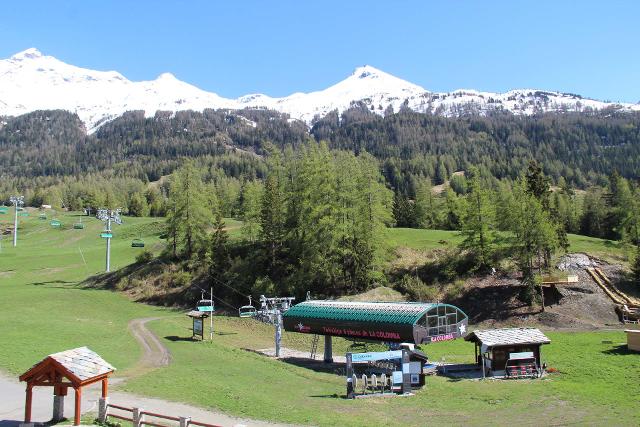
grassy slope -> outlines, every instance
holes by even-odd
[[[456,231],[416,229],[400,228],[391,228],[387,230],[387,240],[392,247],[405,246],[413,249],[424,250],[453,247],[462,241],[460,233]],[[583,252],[614,261],[620,262],[626,260],[626,254],[624,246],[619,242],[595,238],[581,235],[569,234],[568,237],[570,245],[569,252]]]
[[[216,319],[217,334],[212,342],[192,342],[179,339],[190,335],[188,320],[174,318],[152,323],[151,328],[168,344],[174,362],[167,368],[129,382],[125,387],[132,392],[149,393],[173,400],[186,401],[240,415],[297,423],[312,423],[318,425],[396,425],[401,421],[408,425],[439,424],[512,424],[527,418],[545,424],[598,424],[609,421],[619,425],[632,425],[640,414],[640,381],[637,354],[630,354],[610,344],[602,344],[602,340],[612,340],[615,344],[624,340],[623,332],[550,333],[553,344],[544,348],[544,360],[561,371],[542,381],[454,381],[439,377],[428,378],[428,386],[411,399],[369,399],[352,402],[339,398],[346,392],[342,376],[316,372],[282,362],[278,362],[245,350],[272,346],[273,328],[244,319],[230,318]],[[461,340],[424,346],[425,350],[433,360],[472,362],[474,346]],[[309,337],[284,333],[285,346],[309,350]],[[346,349],[346,341],[337,340],[335,353],[343,353]]]
[[[17,249],[11,246],[11,236],[4,236],[0,258],[0,355],[0,367],[14,373],[23,371],[45,355],[77,346],[86,345],[101,354],[118,368],[126,368],[138,359],[141,351],[133,338],[125,332],[129,319],[162,314],[166,311],[130,302],[123,296],[111,292],[82,289],[76,285],[89,275],[102,271],[104,267],[105,241],[97,236],[103,227],[101,222],[93,218],[82,217],[86,227],[83,231],[71,228],[79,218],[70,214],[59,215],[63,229],[53,229],[48,221],[40,221],[35,211],[30,217],[22,218]],[[126,218],[122,226],[115,225],[112,246],[112,270],[133,262],[140,249],[130,248],[131,238],[143,235],[149,248],[158,243],[158,236],[144,236],[154,228],[149,226],[153,219]],[[0,221],[7,222],[11,215],[2,215]]]
[[[141,350],[125,331],[129,319],[153,315],[164,316],[162,320],[152,322],[151,326],[171,350],[173,358],[170,367],[149,373],[126,384],[128,390],[219,409],[233,414],[284,421],[325,425],[396,425],[401,422],[413,425],[431,424],[508,424],[527,419],[542,423],[632,424],[640,416],[638,355],[615,351],[615,346],[602,344],[601,340],[624,341],[622,332],[574,333],[550,333],[553,344],[544,349],[546,361],[563,372],[544,381],[451,381],[444,378],[430,378],[427,387],[410,399],[374,399],[349,401],[339,398],[346,391],[342,377],[314,371],[272,360],[245,350],[272,346],[273,328],[247,319],[216,318],[216,341],[201,343],[182,340],[190,335],[190,320],[183,316],[168,316],[168,311],[131,303],[119,295],[110,292],[80,289],[76,284],[88,275],[103,269],[104,242],[96,237],[102,227],[98,221],[88,218],[86,230],[56,230],[32,217],[25,220],[19,248],[10,248],[4,239],[0,262],[0,366],[15,373],[27,368],[45,354],[79,345],[88,345],[120,368],[131,366]],[[130,238],[152,232],[151,219],[126,219],[125,225],[114,227],[113,266],[117,268],[131,262],[138,250],[129,247]],[[439,240],[456,241],[455,233],[440,231],[390,229],[392,244],[424,248],[440,247]],[[474,347],[462,340],[428,345],[425,349],[433,360],[471,361]],[[304,350],[310,348],[310,336],[285,333],[283,345]],[[347,349],[347,341],[335,340],[335,352],[342,355]],[[609,250],[605,243],[587,239],[587,243],[601,250]],[[144,236],[150,246],[158,242],[157,237]],[[61,218],[69,227],[75,218]],[[86,267],[78,249],[82,249]]]

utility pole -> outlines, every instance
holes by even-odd
[[[108,209],[99,209],[97,215],[99,219],[105,222],[106,228],[100,237],[107,239],[106,246],[106,272],[110,272],[110,254],[112,233],[111,226],[112,221],[118,224],[122,224],[120,216],[121,209],[112,210]]]
[[[17,195],[10,197],[10,201],[14,206],[15,210],[14,215],[14,224],[13,243],[13,247],[17,246],[18,223],[18,207],[24,205],[24,196]]]

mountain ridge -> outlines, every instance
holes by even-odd
[[[37,110],[60,109],[77,113],[89,133],[93,133],[103,124],[121,115],[126,111],[143,110],[148,118],[158,111],[204,110],[208,108],[237,110],[247,108],[269,109],[288,114],[292,119],[303,120],[308,126],[316,119],[336,110],[340,113],[357,103],[363,104],[372,111],[382,115],[405,108],[420,112],[452,117],[473,114],[487,114],[497,110],[527,115],[553,111],[574,111],[583,112],[613,108],[625,111],[640,111],[640,104],[605,102],[561,92],[532,89],[516,89],[501,93],[486,92],[473,89],[461,89],[444,93],[433,92],[368,65],[358,67],[345,79],[325,89],[307,93],[299,92],[279,98],[257,93],[245,95],[234,99],[225,98],[182,81],[169,72],[162,73],[155,80],[131,81],[117,71],[98,71],[67,64],[34,48],[30,48],[0,61],[0,115],[15,116]]]

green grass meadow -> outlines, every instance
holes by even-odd
[[[19,217],[18,247],[12,248],[12,235],[3,236],[0,260],[0,368],[13,373],[21,373],[47,354],[85,345],[98,352],[120,370],[132,365],[140,356],[140,349],[134,339],[126,332],[128,320],[140,317],[163,315],[169,311],[131,302],[121,295],[107,291],[85,289],[78,284],[90,275],[105,271],[105,240],[98,237],[104,226],[98,219],[71,213],[49,215],[47,220],[39,220],[37,211],[30,211],[30,217]],[[124,225],[113,225],[111,266],[112,271],[131,263],[141,250],[130,246],[132,238],[144,237],[146,246],[151,249],[160,244],[153,219],[124,218]],[[51,227],[50,220],[55,217],[63,223],[59,229]],[[85,225],[84,230],[73,229],[73,224],[81,220]],[[13,219],[11,210],[9,215],[0,216],[0,221],[7,222]]]
[[[439,425],[637,425],[640,418],[640,354],[629,353],[621,344],[626,340],[622,331],[583,332],[548,332],[553,344],[543,347],[543,360],[559,371],[542,380],[500,381],[454,380],[442,377],[429,377],[425,388],[408,398],[345,400],[345,379],[336,373],[325,373],[268,358],[251,350],[273,347],[273,327],[247,319],[216,317],[214,342],[194,342],[189,339],[191,322],[183,313],[134,303],[116,292],[84,288],[80,283],[87,277],[103,271],[105,244],[98,236],[103,226],[94,218],[82,217],[86,229],[74,230],[73,225],[80,217],[72,213],[58,214],[64,227],[56,229],[40,219],[35,211],[21,219],[18,248],[11,248],[11,236],[4,236],[0,253],[0,370],[18,375],[47,354],[83,345],[95,350],[122,372],[135,365],[142,351],[127,331],[127,323],[134,318],[156,316],[161,318],[148,324],[172,353],[170,366],[131,379],[119,387],[136,393],[189,403],[239,416],[299,424],[352,426]],[[115,225],[112,249],[112,270],[130,264],[141,250],[129,246],[133,238],[144,238],[147,248],[157,252],[162,249],[159,220],[151,218],[125,218],[122,226]],[[456,232],[400,229],[390,229],[389,244],[426,250],[455,244],[460,239]],[[455,362],[472,362],[474,350],[472,344],[457,340],[422,347],[431,359]],[[571,236],[572,246],[577,250],[604,252],[612,249],[605,241]],[[311,336],[284,333],[283,346],[306,351],[310,349]],[[340,339],[334,339],[334,354],[344,354],[351,343]],[[239,223],[227,221],[232,234],[239,233]],[[1,215],[0,224],[12,220],[12,215]]]

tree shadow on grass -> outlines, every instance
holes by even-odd
[[[637,354],[639,353],[628,349],[627,345],[625,344],[621,344],[612,348],[605,350],[602,351],[603,354],[614,355],[624,355]]]
[[[35,282],[30,283],[27,285],[36,286],[45,286],[53,284],[70,284],[77,283],[72,281],[56,280],[51,280],[53,281]],[[68,289],[68,287],[64,286],[50,286],[53,288],[61,288]]]

